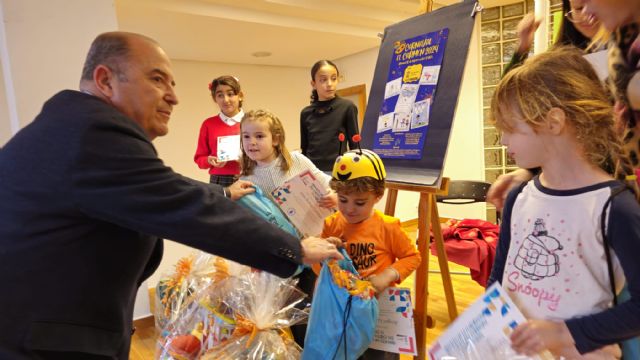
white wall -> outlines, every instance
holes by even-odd
[[[258,108],[265,108],[271,110],[284,122],[287,146],[291,149],[299,148],[299,111],[308,104],[310,89],[308,77],[309,68],[283,67],[214,63],[173,60],[173,68],[177,84],[176,88],[180,102],[173,112],[168,135],[154,141],[161,158],[176,171],[184,175],[208,183],[209,176],[206,170],[200,170],[193,161],[199,130],[203,120],[220,111],[212,100],[207,85],[215,77],[227,74],[238,77],[245,96],[243,107],[245,111]],[[178,259],[189,254],[192,249],[178,243],[166,241],[163,260],[159,269],[148,281],[149,286],[154,287],[162,273],[170,272]]]
[[[479,26],[480,22],[478,18],[475,25],[461,86],[461,90],[448,149],[443,175],[452,179],[463,180],[484,180],[482,120],[481,76]],[[335,60],[336,64],[344,78],[344,82],[339,87],[347,87],[362,84],[366,85],[367,93],[369,93],[379,48],[375,48],[350,56]],[[486,218],[485,204],[479,204],[460,206],[439,204],[440,217],[467,218]],[[417,218],[418,193],[399,191],[395,215],[403,221]],[[386,199],[383,198],[377,207],[382,210]]]
[[[0,122],[9,122],[21,127],[31,122],[46,100],[61,89],[77,89],[84,59],[91,42],[101,32],[117,30],[117,23],[113,0],[0,0],[2,18],[0,44],[0,52],[3,69],[5,108],[0,110],[2,114],[9,113],[9,119],[3,118]]]

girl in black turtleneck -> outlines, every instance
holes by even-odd
[[[356,144],[352,140],[353,135],[358,134],[357,115],[357,108],[352,102],[336,95],[336,89],[339,74],[337,66],[329,60],[320,60],[314,64],[311,70],[311,83],[312,89],[311,104],[302,110],[300,119],[301,141],[302,154],[309,158],[320,170],[331,171],[336,158],[340,153],[341,147],[337,136],[343,132],[349,141],[349,148],[355,148]]]

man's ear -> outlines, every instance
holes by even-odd
[[[565,112],[561,109],[556,107],[552,107],[549,111],[546,116],[547,124],[547,128],[551,134],[556,135],[560,134],[564,130],[566,126],[566,116]]]
[[[115,75],[112,70],[105,65],[100,64],[95,67],[93,74],[94,83],[99,92],[103,94],[105,97],[110,98],[113,96],[113,83]]]

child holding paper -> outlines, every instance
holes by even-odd
[[[204,120],[201,126],[194,160],[201,169],[209,169],[210,183],[215,183],[224,186],[229,186],[234,182],[240,171],[239,162],[235,159],[227,160],[239,147],[240,122],[244,114],[242,107],[243,95],[238,79],[232,76],[225,75],[214,79],[208,86],[214,101],[218,106],[220,110],[219,114]]]
[[[541,173],[509,194],[505,204],[496,258],[489,284],[498,280],[529,320],[516,328],[510,336],[513,349],[527,355],[537,354],[545,349],[570,359],[581,358],[616,358],[620,356],[619,342],[640,335],[640,263],[636,260],[640,247],[640,207],[635,194],[601,168],[614,168],[630,186],[635,185],[635,176],[623,176],[633,171],[614,130],[613,109],[597,75],[578,50],[561,48],[530,58],[524,65],[510,71],[499,83],[492,100],[492,115],[502,133],[502,143],[521,168],[541,167]],[[626,278],[632,299],[616,306],[615,295],[622,287]]]
[[[379,156],[371,150],[351,150],[338,157],[334,164],[330,186],[338,195],[338,212],[328,217],[325,221],[322,237],[335,237],[342,238],[344,246],[356,269],[361,276],[368,279],[379,293],[388,287],[401,282],[419,266],[421,258],[413,240],[411,240],[401,227],[399,219],[385,215],[374,209],[374,205],[382,198],[385,188],[385,168]],[[368,348],[360,358],[362,360],[381,359],[399,359],[399,354],[390,353]]]
[[[315,177],[320,180],[327,189],[327,194],[319,200],[318,206],[329,208],[335,208],[337,201],[337,195],[329,189],[328,184],[330,177],[316,168],[310,160],[300,153],[290,153],[285,145],[285,133],[283,125],[277,116],[269,111],[261,110],[254,110],[246,113],[241,122],[240,127],[242,142],[241,171],[241,179],[250,181],[261,189],[265,194],[269,194],[288,179],[304,171],[310,170]],[[298,287],[312,298],[316,279],[317,278],[311,269],[307,268],[299,276]],[[306,324],[292,326],[291,328],[295,341],[303,347],[306,330]]]

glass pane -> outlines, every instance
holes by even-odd
[[[483,88],[483,106],[486,107],[490,107],[491,105],[491,99],[495,90],[495,87],[489,87],[487,88]]]
[[[527,13],[531,13],[534,12],[534,0],[527,0],[527,6],[526,4],[527,12]]]
[[[484,130],[484,147],[491,147],[500,146],[500,135],[498,131],[494,128],[489,128]]]
[[[502,149],[485,149],[485,167],[498,167],[502,166],[503,162],[502,161]]]
[[[520,16],[524,15],[524,4],[522,1],[521,3],[517,3],[503,6],[502,9],[502,15],[505,19],[507,17]]]
[[[512,157],[507,154],[506,155],[506,162],[507,166],[516,166],[516,162],[515,161]]]
[[[501,77],[501,68],[500,64],[495,66],[489,66],[483,67],[482,73],[482,77],[483,85],[484,86],[496,85],[499,81]]]
[[[499,63],[500,61],[500,44],[498,43],[491,44],[482,46],[482,61],[483,65]]]
[[[490,21],[491,20],[495,20],[499,19],[500,15],[500,7],[491,7],[493,8],[488,8],[483,10],[481,17],[482,18],[482,22]]]
[[[561,7],[562,1],[563,0],[550,0],[550,6],[560,5]]]
[[[517,25],[521,19],[522,18],[515,18],[515,19],[503,21],[502,37],[503,41],[517,38]]]
[[[491,183],[495,182],[498,176],[502,174],[502,170],[498,169],[493,169],[495,170],[486,170],[485,173],[485,181]]]
[[[490,23],[483,23],[481,27],[481,34],[482,42],[485,43],[491,42],[495,42],[500,40],[500,22],[492,22]]]
[[[507,42],[503,42],[503,57],[502,61],[508,64],[511,60],[513,55],[514,54],[518,44],[518,41],[511,41]]]

